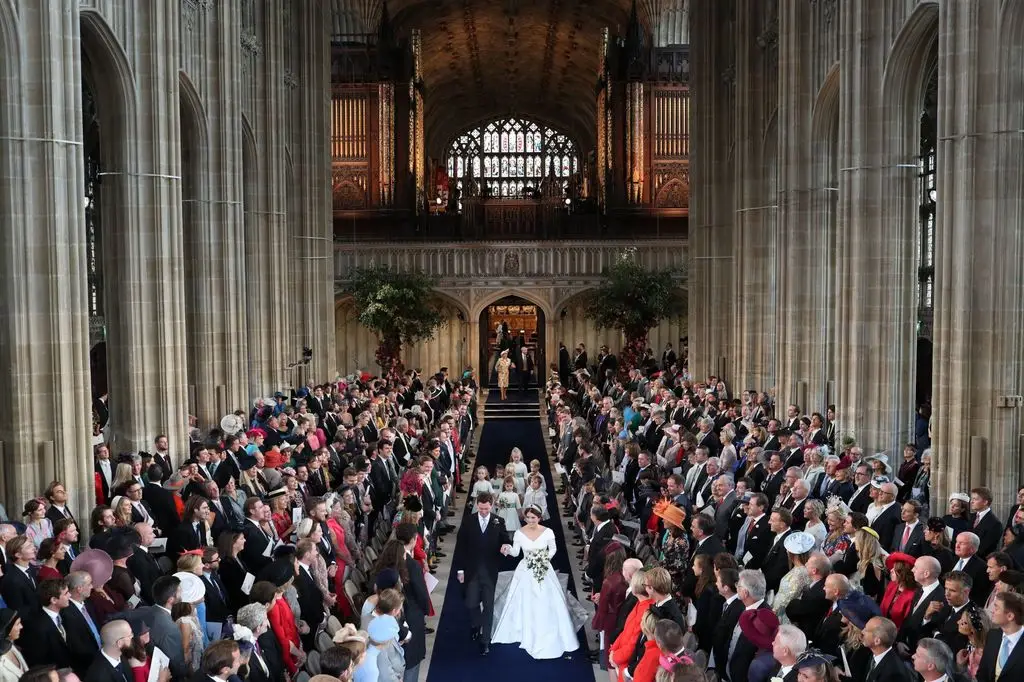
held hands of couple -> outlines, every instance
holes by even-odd
[[[508,556],[511,550],[511,545],[505,544],[501,546],[500,551],[502,555]]]

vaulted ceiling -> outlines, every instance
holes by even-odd
[[[625,34],[633,0],[388,0],[387,8],[397,35],[408,36],[412,29],[419,29],[422,37],[422,70],[426,93],[427,141],[435,155],[453,135],[475,123],[497,116],[514,115],[532,118],[566,131],[585,149],[594,145],[595,88],[598,78],[603,29],[608,27],[612,36]],[[334,34],[375,33],[381,14],[382,0],[334,0]],[[665,17],[685,31],[685,0],[639,0],[637,14],[649,35],[664,43],[659,26]]]

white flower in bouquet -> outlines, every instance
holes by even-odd
[[[547,575],[549,564],[549,558],[547,549],[541,549],[534,552],[527,554],[526,559],[527,568],[538,583],[542,583]]]

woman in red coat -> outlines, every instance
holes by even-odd
[[[641,621],[643,616],[648,610],[652,602],[646,592],[646,571],[638,570],[633,576],[630,585],[631,592],[636,596],[638,600],[636,605],[627,617],[622,631],[612,644],[609,650],[609,666],[614,669],[614,674],[619,682],[624,682],[624,673],[629,664],[635,649],[637,639],[641,633]]]
[[[623,565],[626,559],[626,552],[618,542],[610,542],[604,550],[605,560],[603,576],[605,576],[599,591],[593,595],[593,601],[597,604],[592,623],[594,630],[601,632],[604,638],[604,648],[605,661],[612,644],[609,638],[609,634],[615,627],[619,610],[626,597],[628,585],[623,573]]]
[[[284,596],[285,591],[294,578],[289,578],[280,585],[275,584],[282,581],[276,579],[272,582],[262,581],[256,583],[252,586],[249,597],[253,602],[262,603],[268,607],[267,615],[270,626],[279,644],[284,664],[291,676],[295,675],[301,663],[295,652],[302,652],[300,637],[293,612]]]
[[[656,676],[660,663],[661,651],[655,638],[655,628],[660,618],[649,610],[643,616],[641,624],[641,631],[646,638],[642,656],[634,671],[633,682],[655,682]]]
[[[918,586],[911,571],[916,559],[912,556],[898,551],[889,555],[886,559],[886,566],[889,571],[891,580],[885,590],[881,603],[881,611],[883,616],[893,621],[898,629],[911,612],[914,599],[914,594]]]

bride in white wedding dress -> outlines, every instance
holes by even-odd
[[[516,556],[522,551],[525,557],[518,565],[506,590],[495,599],[497,616],[494,621],[491,643],[520,643],[520,647],[535,659],[555,659],[578,649],[579,645],[566,594],[550,561],[557,551],[555,535],[551,529],[540,525],[541,511],[535,507],[528,507],[524,512],[525,525],[514,534],[513,544],[507,555]]]

